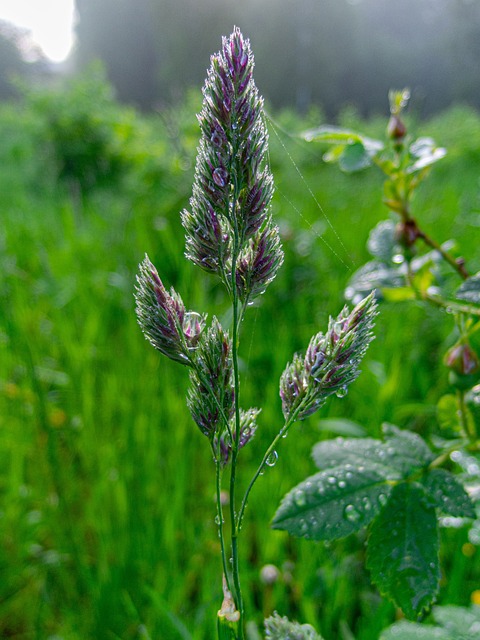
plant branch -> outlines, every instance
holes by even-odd
[[[418,237],[422,239],[427,245],[439,253],[442,257],[459,275],[464,281],[470,276],[465,267],[464,260],[461,258],[456,259],[447,252],[443,247],[417,226]]]

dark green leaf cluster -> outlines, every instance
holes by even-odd
[[[126,174],[136,164],[135,135],[139,132],[135,130],[132,112],[126,109],[120,109],[114,100],[113,91],[107,80],[106,73],[100,64],[91,65],[83,75],[73,77],[59,88],[37,90],[29,92],[29,99],[34,109],[43,118],[46,138],[43,155],[47,158],[49,150],[54,160],[56,173],[59,179],[75,183],[83,193],[87,193],[100,186],[116,186]]]
[[[325,403],[326,399],[332,394],[345,395],[347,388],[359,375],[359,365],[373,337],[372,331],[376,310],[376,304],[372,293],[355,306],[351,313],[346,306],[336,318],[330,318],[327,332],[313,335],[304,358],[296,354],[281,376],[280,391],[283,412],[286,419],[302,420],[312,414]]]
[[[322,638],[311,625],[294,622],[289,621],[286,617],[281,617],[275,612],[274,614],[265,620],[266,640],[322,640]]]
[[[244,40],[239,30],[235,29],[231,36],[223,39],[222,50],[212,57],[210,70],[203,90],[204,102],[199,118],[202,134],[199,146],[190,209],[182,211],[182,221],[186,236],[186,257],[203,269],[218,275],[230,291],[235,287],[240,300],[245,304],[261,293],[273,279],[283,261],[283,256],[278,229],[272,222],[269,207],[273,192],[273,179],[266,161],[268,138],[263,116],[263,101],[258,92],[252,76],[254,61],[248,40]]]
[[[434,455],[421,437],[411,432],[402,431],[391,425],[385,425],[385,441],[368,438],[337,439],[318,443],[313,450],[314,460],[321,471],[300,483],[285,496],[273,519],[273,528],[286,530],[293,535],[318,540],[335,540],[369,526],[367,565],[380,591],[392,599],[404,612],[407,617],[414,618],[431,605],[438,589],[439,575],[437,512],[457,517],[474,518],[475,512],[472,503],[460,482],[449,472],[433,467]]]

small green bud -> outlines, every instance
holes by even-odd
[[[480,370],[480,362],[476,353],[467,341],[463,341],[456,344],[449,349],[445,355],[444,360],[444,364],[455,373],[464,376],[469,376],[476,373]]]

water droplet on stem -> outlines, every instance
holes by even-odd
[[[276,463],[278,459],[278,453],[275,451],[274,451],[270,453],[266,460],[266,464],[270,467],[273,467]]]

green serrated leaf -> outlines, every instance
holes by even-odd
[[[371,157],[362,142],[353,142],[355,143],[346,145],[339,159],[339,165],[340,169],[348,173],[360,171],[372,165]]]
[[[389,220],[383,220],[372,229],[369,235],[367,246],[368,250],[372,256],[385,263],[390,262],[394,254],[395,248],[395,225],[393,221]]]
[[[480,304],[480,271],[463,282],[461,286],[456,290],[455,297],[458,299],[464,300],[476,304]]]
[[[401,430],[393,424],[384,423],[383,428],[386,443],[390,456],[389,464],[395,468],[406,478],[411,475],[414,471],[423,469],[429,465],[435,457],[425,441],[417,434],[407,430]]]
[[[474,506],[464,488],[458,480],[448,471],[441,469],[432,469],[423,480],[423,485],[428,496],[431,500],[432,505],[437,508],[442,512],[455,517],[466,518],[476,518]]]
[[[402,483],[393,488],[389,501],[372,524],[368,541],[367,566],[371,573],[373,580],[382,594],[393,600],[403,611],[407,618],[415,619],[432,604],[439,587],[440,574],[438,553],[439,545],[435,509],[427,503],[423,488],[418,483]]]
[[[423,169],[433,164],[446,156],[446,149],[436,146],[434,141],[430,138],[423,137],[416,140],[410,147],[410,152],[413,157],[417,159],[407,170],[407,173],[414,173]]]
[[[283,499],[272,521],[272,528],[287,531],[294,536],[317,540],[333,540],[341,538],[359,530],[371,522],[386,502],[391,491],[391,487],[375,466],[369,467],[366,460],[360,469],[348,464],[324,471],[311,476],[291,490]]]
[[[452,394],[446,394],[439,399],[436,409],[437,411],[437,419],[442,430],[454,434],[458,433],[461,429],[458,416],[458,403],[456,397]]]
[[[395,288],[405,285],[405,276],[396,269],[376,260],[365,264],[356,271],[351,278],[345,291],[345,297],[349,300],[356,301],[364,297],[365,294],[375,289],[382,291],[385,288]]]
[[[380,640],[455,640],[446,630],[440,629],[437,627],[426,626],[421,624],[404,621],[402,621],[393,625],[384,631],[380,637]]]
[[[311,625],[305,624],[300,624],[295,621],[293,622],[289,621],[287,617],[281,617],[275,612],[274,614],[265,620],[266,640],[323,640],[322,638]]]
[[[373,469],[386,480],[400,480],[403,476],[391,463],[391,458],[393,451],[389,451],[382,441],[370,438],[355,438],[345,439],[341,437],[320,442],[315,445],[311,454],[317,467],[322,470],[334,469],[339,466],[350,466],[361,471],[367,464],[367,469]]]
[[[473,605],[469,608],[452,605],[433,607],[433,617],[436,622],[447,630],[455,640],[462,638],[468,638],[468,640],[477,640],[480,636],[480,606]]]

